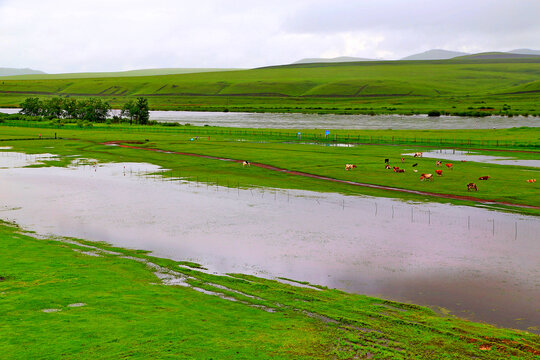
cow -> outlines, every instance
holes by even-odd
[[[391,166],[388,164],[386,164],[385,167],[385,169],[391,169]]]
[[[436,161],[436,166],[441,166],[442,162],[443,161]]]
[[[411,166],[414,167],[415,167],[419,164],[417,163],[416,163]]]
[[[433,174],[422,174],[420,178],[421,181],[428,180],[432,180],[433,178]]]
[[[357,167],[356,165],[352,164],[346,164],[345,166],[345,170],[352,170]]]
[[[406,171],[403,169],[398,169],[394,171],[397,173],[403,173]]]
[[[242,162],[243,166],[244,167],[250,167],[250,162],[246,160]]]
[[[453,164],[451,163],[446,163],[445,166],[449,169],[453,169]]]
[[[414,153],[413,157],[422,157],[423,155],[423,153],[421,152],[417,152],[415,153]]]
[[[487,180],[491,177],[489,176],[482,176],[477,179],[481,180]]]
[[[530,183],[535,183],[536,181],[536,179],[528,179],[527,182]]]
[[[385,164],[388,164],[389,163],[389,159],[387,157],[385,160]]]
[[[402,157],[401,158],[401,163],[403,163],[405,159]]]
[[[443,171],[438,169],[438,170],[435,171],[438,176],[442,176]]]
[[[467,184],[467,190],[469,191],[473,190],[478,191],[477,185],[474,183],[471,183]]]

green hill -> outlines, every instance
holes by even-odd
[[[482,105],[474,105],[491,102],[489,107],[497,110],[510,101],[517,101],[523,105],[522,112],[538,112],[538,95],[535,91],[540,74],[540,56],[527,58],[459,59],[424,61],[383,61],[295,64],[246,70],[218,71],[167,75],[127,76],[102,76],[87,78],[69,78],[70,74],[58,78],[46,77],[39,79],[0,79],[0,106],[16,106],[27,96],[105,96],[114,105],[120,105],[130,97],[147,96],[153,109],[169,109],[222,110],[226,107],[233,111],[305,111],[359,113],[370,111],[406,113],[415,112],[427,112],[433,109],[455,112]],[[502,94],[515,93],[512,98],[503,98]]]

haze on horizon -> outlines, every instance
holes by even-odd
[[[149,68],[247,68],[290,63],[303,58],[331,58],[341,56],[396,59],[435,48],[473,53],[487,51],[506,51],[518,48],[540,49],[540,23],[536,20],[540,12],[540,2],[535,0],[445,0],[426,2],[422,0],[334,1],[311,0],[237,1],[202,0],[195,1],[155,0],[151,2],[139,0],[86,0],[76,1],[0,0],[0,42],[2,46],[0,67],[31,68],[51,73],[102,71],[116,71]]]

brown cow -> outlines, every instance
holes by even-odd
[[[530,183],[535,183],[536,181],[536,179],[528,179],[527,182]]]
[[[357,167],[356,165],[352,164],[346,164],[345,166],[345,170],[352,170]]]
[[[467,187],[468,191],[469,191],[473,190],[478,191],[477,185],[474,183],[470,183],[466,185],[468,186]]]
[[[242,162],[243,166],[244,167],[250,167],[250,162],[246,160]]]
[[[436,169],[436,173],[438,176],[442,176],[443,171],[438,169],[437,171]]]
[[[487,180],[491,177],[489,176],[482,176],[477,179],[481,180]]]
[[[442,162],[443,161],[436,161],[436,166],[441,166]]]
[[[422,174],[420,178],[421,181],[428,180],[433,180],[433,174]]]
[[[449,169],[453,169],[453,164],[451,163],[446,163],[445,166]]]
[[[391,166],[388,164],[386,164],[385,167],[385,169],[391,169]]]
[[[422,157],[423,155],[423,153],[421,152],[417,152],[415,153],[414,153],[413,157]]]

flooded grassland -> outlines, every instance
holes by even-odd
[[[98,164],[90,160],[75,160],[70,167],[24,167],[39,161],[38,157],[12,152],[1,152],[0,159],[1,218],[14,221],[26,229],[38,232],[107,242],[116,246],[149,250],[156,256],[201,264],[213,273],[241,273],[270,278],[282,277],[374,296],[446,309],[459,316],[503,326],[538,332],[540,314],[537,300],[540,296],[540,266],[538,262],[540,221],[534,217],[476,208],[433,203],[414,203],[382,198],[281,190],[270,188],[236,189],[186,181],[180,178],[166,179],[156,174],[161,170],[154,165],[135,163]],[[50,155],[41,155],[41,159],[55,159]]]

